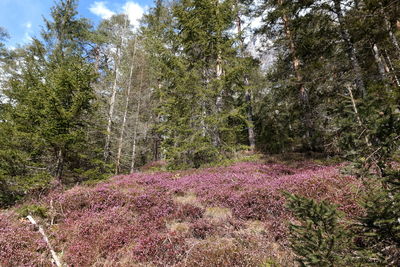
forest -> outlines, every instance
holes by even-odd
[[[28,43],[13,49],[6,45],[10,33],[0,25],[0,266],[345,266],[400,266],[400,0],[156,0],[143,16],[138,26],[133,26],[126,13],[116,14],[96,24],[78,13],[78,0],[57,0],[43,21],[42,32]]]

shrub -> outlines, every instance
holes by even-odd
[[[21,216],[19,217],[26,217],[29,215],[33,215],[42,218],[46,218],[48,214],[48,208],[42,205],[32,204],[27,204],[29,205],[24,205],[17,209],[17,213]]]
[[[363,240],[364,252],[369,259],[375,259],[383,265],[392,266],[400,266],[400,171],[396,170],[392,170],[387,172],[384,180],[379,183],[379,189],[372,188],[364,203],[366,212],[364,216],[360,218],[361,226],[361,236]]]
[[[14,204],[28,194],[32,195],[39,191],[43,191],[49,188],[52,178],[49,173],[45,172],[40,172],[29,174],[25,174],[20,176],[6,175],[3,170],[0,169],[0,207],[8,207]]]
[[[318,203],[314,200],[295,195],[287,194],[288,202],[287,207],[292,211],[299,223],[295,224],[290,224],[290,240],[294,251],[298,257],[297,259],[302,266],[347,266],[349,259],[346,254],[350,242],[349,237],[349,233],[345,231],[344,227],[338,223],[341,216],[334,206],[324,201]]]

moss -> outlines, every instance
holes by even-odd
[[[29,215],[36,216],[42,218],[47,218],[48,216],[48,211],[49,211],[48,207],[42,205],[30,204],[28,205],[26,205],[22,206],[16,210],[17,214],[21,217],[25,217]]]
[[[261,266],[259,267],[276,267],[280,266],[275,260],[271,259],[267,259],[259,265]]]
[[[218,161],[214,161],[210,163],[202,165],[201,167],[203,168],[216,167],[224,166],[224,167],[233,165],[233,164],[241,162],[256,162],[261,160],[263,156],[262,154],[256,153],[249,151],[244,151],[246,150],[242,151],[239,151],[235,153],[232,157],[223,159],[223,160]]]

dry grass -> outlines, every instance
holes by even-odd
[[[264,224],[260,221],[256,220],[250,220],[246,222],[246,230],[251,231],[249,232],[260,234],[264,234],[266,233],[266,229]]]
[[[183,204],[188,204],[199,207],[203,207],[202,206],[200,202],[197,198],[195,194],[193,193],[186,193],[188,194],[174,196],[173,198],[174,202],[180,204],[185,205]]]
[[[183,233],[188,233],[190,228],[190,227],[189,223],[185,222],[184,222],[170,221],[172,222],[167,222],[166,225],[167,229],[171,232]]]
[[[212,220],[219,221],[223,221],[229,219],[231,216],[232,218],[232,213],[230,209],[221,207],[207,207],[205,213],[205,217],[207,217],[211,219]]]

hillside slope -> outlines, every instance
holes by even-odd
[[[286,208],[282,191],[297,193],[316,199],[326,199],[338,205],[341,210],[350,215],[361,213],[357,201],[360,183],[352,177],[340,175],[338,166],[324,166],[311,162],[299,162],[295,164],[252,162],[241,162],[231,166],[176,172],[138,173],[116,177],[91,187],[77,186],[65,192],[53,192],[41,200],[30,204],[31,210],[35,207],[33,214],[45,228],[56,250],[68,266],[272,266],[267,263],[288,266],[295,266],[293,255],[288,248],[286,223],[292,219]],[[51,266],[49,252],[41,237],[24,217],[19,217],[16,211],[11,210],[0,213],[0,266]]]

